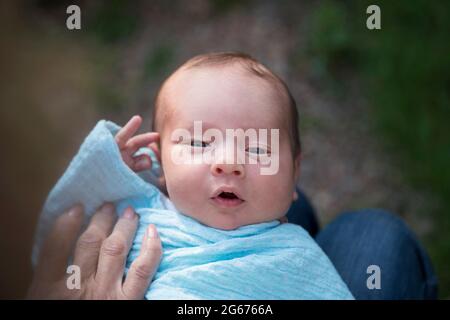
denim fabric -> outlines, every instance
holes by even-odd
[[[328,256],[356,299],[370,300],[375,299],[437,299],[437,279],[430,260],[426,252],[413,233],[398,216],[379,209],[363,209],[355,211],[342,213],[315,236],[316,241]],[[289,222],[298,223],[313,235],[317,232],[317,222],[313,208],[304,194],[299,191],[299,198],[291,207],[288,213]],[[373,273],[366,268],[374,264],[380,268],[380,289],[368,289],[367,280]]]

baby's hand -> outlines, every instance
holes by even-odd
[[[146,153],[138,156],[133,156],[140,148],[145,147],[151,148],[160,162],[160,155],[156,143],[160,137],[158,132],[151,132],[133,136],[142,124],[142,118],[139,116],[133,116],[125,126],[116,134],[115,139],[120,150],[123,161],[135,172],[151,169],[152,165],[151,159]]]

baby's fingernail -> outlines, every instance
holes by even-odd
[[[154,239],[158,238],[158,234],[154,225],[149,225],[147,233],[148,235],[148,239]]]
[[[129,208],[126,208],[123,214],[123,218],[131,220],[135,217],[135,214],[132,208],[131,207],[127,207]]]

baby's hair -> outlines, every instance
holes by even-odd
[[[289,121],[289,131],[292,153],[295,158],[301,151],[301,145],[298,124],[298,111],[296,106],[296,102],[284,81],[280,78],[264,65],[251,56],[247,54],[239,52],[217,52],[198,55],[188,60],[166,79],[159,89],[156,96],[153,110],[152,125],[153,130],[157,129],[156,125],[157,113],[161,103],[161,93],[164,86],[171,77],[174,74],[181,70],[185,70],[203,67],[217,67],[238,64],[251,74],[263,79],[275,86],[276,91],[284,95],[288,100],[290,116]]]

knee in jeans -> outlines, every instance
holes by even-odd
[[[437,296],[437,280],[430,260],[426,252],[413,232],[399,216],[382,209],[365,209],[343,213],[341,217],[349,222],[354,226],[365,226],[377,233],[379,236],[380,244],[390,248],[390,262],[398,267],[395,271],[402,273],[405,269],[404,263],[407,263],[411,274],[413,269],[417,270],[417,274],[421,274],[424,288],[423,297],[427,299],[435,299]]]
[[[341,234],[352,234],[355,240],[358,238],[360,242],[371,241],[370,239],[380,239],[380,244],[399,250],[406,247],[417,247],[417,241],[415,236],[405,223],[399,216],[382,209],[371,209],[366,209],[351,211],[342,213],[337,219],[328,226],[329,231]]]
[[[356,224],[362,223],[365,225],[369,225],[375,229],[379,230],[383,230],[386,232],[393,231],[403,231],[402,234],[409,234],[409,230],[407,226],[403,220],[397,215],[385,210],[381,209],[373,208],[368,209],[364,209],[346,212],[341,214],[338,219],[342,219]]]

